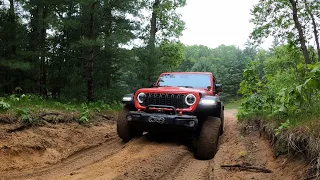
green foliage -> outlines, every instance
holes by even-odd
[[[249,97],[253,94],[257,93],[258,94],[261,92],[262,88],[262,83],[258,75],[258,71],[259,61],[252,61],[246,68],[243,73],[243,80],[240,84],[240,87],[239,92],[245,97]]]
[[[31,124],[35,123],[35,121],[31,116],[29,110],[30,109],[24,108],[17,108],[16,111],[18,116],[20,116],[23,123],[27,125],[33,125]]]
[[[162,63],[160,64],[167,66],[164,68],[173,68],[175,69],[180,63],[183,58],[183,51],[184,47],[183,46],[180,42],[178,43],[171,43],[167,41],[164,41],[160,46],[161,57],[160,59]]]
[[[40,3],[36,1],[13,1],[8,2],[10,6],[1,6],[0,11],[0,33],[0,55],[0,95],[15,94],[35,94],[64,101],[78,101],[82,102],[88,99],[88,91],[92,92],[93,96],[92,100],[102,100],[108,103],[121,100],[123,94],[128,93],[134,89],[150,83],[138,82],[143,80],[154,81],[156,76],[163,71],[175,69],[183,58],[183,45],[177,40],[181,36],[185,25],[176,9],[186,5],[184,0],[139,1],[131,0],[107,1],[51,1],[45,0]],[[150,15],[153,10],[156,15],[156,35],[154,43],[155,50],[148,46],[151,35]],[[159,1],[159,5],[153,9],[153,5]],[[19,92],[14,89],[20,87]],[[144,43],[133,44],[136,42]]]
[[[42,118],[40,114],[44,112],[61,112],[62,114],[67,113],[75,114],[79,114],[78,123],[85,123],[89,121],[89,115],[92,113],[111,113],[115,111],[119,111],[122,107],[122,103],[117,101],[106,102],[101,100],[96,102],[85,103],[81,103],[78,101],[70,102],[72,101],[66,102],[58,101],[51,99],[45,99],[40,96],[21,94],[23,95],[12,95],[5,97],[0,97],[0,113],[5,110],[10,114],[14,113],[21,118],[23,124],[27,125],[31,125],[38,124],[42,122]]]
[[[263,74],[265,74],[261,79],[259,76],[259,61],[251,62],[243,73],[243,81],[241,82],[239,92],[243,95],[243,99],[237,115],[240,121],[241,120],[256,118],[261,118],[276,122],[279,127],[275,129],[275,134],[280,134],[283,130],[301,123],[301,122],[306,121],[311,117],[320,117],[320,114],[318,110],[319,105],[320,73],[320,63],[312,65],[305,65],[301,63],[301,53],[299,53],[295,50],[287,50],[288,46],[280,46],[272,56],[267,57],[263,63],[264,65]],[[295,57],[299,59],[298,61],[291,61],[288,59]],[[280,57],[278,52],[282,52]]]
[[[166,41],[171,39],[175,39],[181,36],[183,31],[185,27],[185,23],[182,21],[181,16],[176,10],[177,8],[182,7],[186,4],[185,0],[161,0],[159,5],[155,12],[156,13],[159,24],[157,28],[160,34],[162,35],[157,38],[161,41]],[[153,6],[149,6],[150,9]],[[156,2],[157,0],[153,1]]]
[[[220,96],[224,101],[238,96],[239,85],[242,79],[242,73],[245,68],[245,66],[252,58],[256,53],[255,49],[251,47],[247,47],[242,50],[234,46],[228,46],[222,45],[214,49],[211,49],[205,46],[201,45],[199,46],[186,46],[185,49],[184,59],[178,67],[177,71],[193,71],[208,72],[212,72],[216,78],[217,82],[223,84],[223,91]]]
[[[280,71],[281,72],[285,71],[289,69],[296,68],[296,67],[299,63],[303,63],[303,57],[301,51],[297,48],[292,47],[288,45],[285,45],[274,48],[272,56],[266,57],[263,63],[265,73],[268,74],[272,75]]]
[[[257,40],[255,41],[261,42],[262,40],[270,35],[274,35],[276,37],[280,37],[286,38],[290,33],[292,28],[294,28],[294,24],[292,18],[290,5],[289,1],[279,0],[269,0],[265,1],[263,0],[259,0],[259,2],[252,8],[251,13],[252,17],[250,21],[255,25],[253,32],[251,34],[252,39]]]
[[[81,124],[86,123],[90,120],[88,118],[89,110],[86,104],[82,104],[82,110],[80,116],[79,123],[83,123]]]
[[[255,42],[259,44],[266,38],[270,36],[274,37],[276,41],[280,40],[280,41],[284,42],[286,41],[289,46],[294,47],[298,47],[302,49],[303,55],[304,60],[306,64],[311,64],[314,59],[310,58],[310,53],[308,50],[307,44],[308,42],[312,44],[315,42],[311,40],[314,36],[317,47],[318,55],[318,59],[320,59],[320,48],[318,36],[318,28],[319,18],[314,18],[319,16],[318,10],[320,6],[319,1],[315,1],[282,0],[259,0],[257,4],[252,8],[251,13],[252,17],[250,20],[254,25],[254,29],[251,34],[251,38]],[[300,59],[296,57],[288,61],[280,61],[285,64],[288,63],[292,63]],[[276,58],[280,60],[282,58]]]
[[[7,110],[10,108],[10,104],[0,99],[0,111]]]

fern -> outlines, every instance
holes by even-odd
[[[2,100],[0,100],[0,110],[4,110],[4,111],[9,109],[11,107],[10,104]]]

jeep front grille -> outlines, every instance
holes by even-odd
[[[146,100],[141,104],[142,106],[155,105],[164,105],[173,106],[176,108],[182,109],[185,108],[189,108],[189,106],[185,104],[185,96],[187,95],[181,94],[161,94],[147,93],[146,96]]]

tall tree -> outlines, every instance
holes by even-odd
[[[146,11],[150,12],[150,24],[147,25],[142,33],[148,37],[147,39],[143,39],[146,43],[145,52],[140,52],[141,54],[139,55],[142,63],[139,77],[146,80],[143,86],[152,82],[155,76],[157,76],[160,71],[165,70],[162,68],[165,62],[161,61],[162,51],[164,49],[168,50],[168,48],[159,48],[160,46],[164,47],[170,44],[167,42],[177,43],[180,36],[181,36],[184,29],[184,23],[181,19],[181,14],[177,13],[176,9],[185,5],[185,0],[154,0],[152,1],[143,1],[142,5]],[[176,56],[171,58],[171,61],[182,60],[182,55],[180,59]],[[177,46],[169,46],[173,48],[181,47],[178,43]],[[168,56],[165,58],[168,59]],[[167,55],[167,53],[163,53]]]
[[[87,100],[89,101],[93,101],[94,99],[94,81],[93,77],[94,69],[94,60],[95,56],[94,52],[95,46],[89,46],[89,48],[87,58]],[[87,37],[89,41],[95,41],[96,38],[95,33],[95,20],[94,16],[96,8],[95,10],[95,7],[97,3],[98,5],[98,1],[94,1],[90,3],[90,13],[89,19],[90,17],[89,24],[89,30],[88,37]]]
[[[251,32],[251,37],[259,42],[265,37],[267,37],[270,35],[276,36],[278,38],[283,38],[289,42],[293,43],[296,45],[300,45],[302,51],[304,55],[305,63],[310,64],[311,62],[308,51],[306,43],[307,43],[306,34],[305,35],[306,29],[310,26],[307,26],[305,21],[301,22],[304,18],[304,14],[299,12],[303,11],[303,4],[297,0],[288,0],[290,1],[282,0],[269,0],[265,1],[263,0],[259,0],[259,3],[255,5],[251,12],[254,17],[250,21],[254,23],[255,27],[252,33]]]
[[[93,101],[99,99],[110,101],[116,98],[120,91],[127,91],[129,86],[138,86],[136,81],[132,80],[132,77],[151,81],[155,75],[164,70],[174,70],[183,57],[183,46],[178,40],[185,25],[181,20],[181,15],[176,12],[177,8],[182,6],[186,3],[181,0],[155,0],[151,1],[141,0],[63,0],[50,1],[22,0],[9,0],[8,5],[0,7],[0,93],[12,93],[16,87],[21,87],[24,93],[35,93],[45,96],[50,93],[50,97]],[[127,47],[136,40],[142,42],[131,50]],[[146,12],[151,13],[146,16]]]
[[[298,13],[298,9],[297,5],[298,1],[296,0],[289,0],[291,4],[292,11],[292,15],[296,29],[298,30],[299,39],[303,53],[305,59],[305,63],[307,64],[311,64],[311,62],[308,51],[306,44],[306,41],[302,26],[300,22],[299,23]]]
[[[317,27],[317,25],[316,21],[315,16],[318,16],[314,14],[315,10],[319,10],[320,6],[320,2],[318,1],[307,2],[307,0],[304,0],[304,3],[306,11],[311,20],[312,25],[313,29],[314,36],[317,50],[318,56],[318,60],[320,63],[320,48],[319,39],[319,35]]]
[[[185,58],[181,65],[185,66],[184,62],[194,62],[193,66],[188,71],[212,72],[216,78],[218,83],[223,83],[224,90],[220,97],[226,98],[238,96],[239,84],[242,80],[242,73],[247,63],[255,58],[256,54],[256,50],[255,47],[251,46],[246,47],[243,51],[235,46],[230,46],[220,45],[219,47],[212,49],[205,46],[187,46],[185,49]]]
[[[15,13],[14,0],[11,0],[9,1],[10,3],[9,15],[10,27],[11,31],[9,32],[10,34],[10,43],[8,44],[11,44],[11,52],[14,57],[16,54],[16,17]]]
[[[24,5],[26,10],[30,11],[30,27],[31,31],[29,32],[30,36],[29,42],[29,46],[28,51],[29,49],[31,55],[28,60],[38,68],[38,70],[34,71],[32,77],[37,80],[39,84],[38,87],[38,93],[44,96],[47,92],[46,83],[47,78],[46,74],[47,66],[46,58],[47,58],[46,54],[47,52],[46,48],[47,44],[47,30],[49,26],[48,18],[54,5],[52,1],[38,1],[33,0],[29,1],[25,1]]]

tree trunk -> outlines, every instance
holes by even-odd
[[[319,38],[318,34],[319,35],[316,24],[315,19],[313,15],[311,15],[312,18],[313,30],[315,38],[316,45],[317,49],[318,57],[318,62],[320,62],[320,49]]]
[[[317,27],[315,19],[313,13],[312,15],[312,11],[309,6],[309,5],[306,0],[304,0],[305,5],[307,12],[309,15],[312,21],[313,31],[315,38],[316,46],[317,48],[318,60],[320,63],[320,49],[319,40]]]
[[[43,19],[44,7],[40,5],[39,7],[38,18],[39,22],[38,23],[38,35],[39,33],[38,40],[37,49],[39,54],[38,55],[37,59],[40,58],[39,69],[39,94],[42,95],[43,93],[43,88],[42,75],[43,71],[42,71],[44,64],[43,66],[44,61],[43,58],[44,60],[42,49],[42,36],[43,38],[42,31]]]
[[[159,5],[160,1],[161,0],[156,0],[153,5],[152,17],[151,18],[151,23],[150,36],[149,45],[151,49],[154,49],[155,45],[156,34],[157,30],[157,15],[155,11],[156,11]]]
[[[10,31],[10,40],[12,55],[15,56],[16,54],[16,30],[15,13],[14,2],[13,0],[9,0],[10,2],[10,7],[9,12],[11,28]]]
[[[40,27],[39,23],[41,11],[41,7],[37,5],[36,4],[34,8],[30,10],[31,17],[30,24],[31,30],[30,34],[29,45],[28,50],[31,52],[29,58],[28,57],[29,61],[30,62],[34,65],[33,66],[37,67],[35,70],[30,72],[32,78],[34,82],[39,82],[39,78],[41,75],[41,70],[39,62],[39,58],[38,54],[39,46],[40,40],[39,42],[40,32]],[[30,86],[31,89],[33,94],[39,93],[40,87],[39,88],[40,83],[34,83],[36,84]],[[40,73],[39,71],[40,69]]]
[[[61,73],[62,67],[60,63],[58,73],[58,87],[57,94],[56,98],[59,99],[60,99],[61,89],[62,85],[61,80],[61,75],[62,71]]]
[[[30,24],[31,30],[30,34],[29,49],[31,51],[37,51],[38,40],[39,34],[38,35],[39,22],[39,18],[38,14],[39,10],[39,8],[38,6],[30,10],[31,17]],[[33,61],[33,56],[32,59],[31,61]]]
[[[160,0],[156,0],[153,5],[151,21],[150,35],[149,44],[149,57],[147,60],[147,79],[146,79],[148,84],[152,83],[152,79],[151,79],[154,73],[155,67],[156,69],[155,52],[155,44],[157,29],[157,16],[156,11],[160,3]]]
[[[87,82],[87,100],[89,101],[93,101],[94,99],[94,82],[93,78],[94,72],[93,74],[94,64],[94,47],[90,47],[88,56],[87,61],[87,77],[88,75]],[[90,40],[93,40],[94,38],[94,12],[95,6],[97,3],[98,2],[93,2],[91,6],[90,13],[89,31],[89,35],[88,36]]]
[[[306,46],[306,42],[304,36],[303,30],[298,18],[297,3],[295,0],[290,0],[290,2],[292,6],[293,15],[293,19],[295,24],[295,26],[298,31],[300,44],[301,44],[301,49],[302,49],[306,65],[307,64],[311,64],[311,63],[307,47]]]
[[[45,20],[47,16],[48,7],[43,6],[39,6],[41,7],[39,13],[39,35],[40,33],[39,42],[39,49],[38,47],[40,54],[39,53],[40,61],[40,78],[39,76],[40,84],[40,95],[47,95],[46,82],[46,61],[45,50],[45,46],[46,34],[47,24],[45,21]]]
[[[94,51],[92,47],[92,50],[89,51],[89,53],[87,61],[88,61],[87,66],[88,75],[87,84],[87,90],[88,88],[87,96],[87,100],[89,101],[93,101],[94,99],[94,95],[93,78],[93,72],[94,60],[93,53]]]
[[[113,47],[112,46],[108,41],[105,41],[105,50],[104,50],[106,61],[107,62],[106,65],[105,69],[106,71],[105,75],[106,81],[105,79],[107,89],[111,88],[111,83],[113,71],[114,68],[112,67],[113,61],[113,52],[109,49]],[[109,1],[105,1],[104,3],[105,19],[106,20],[104,20],[106,24],[104,30],[104,34],[106,39],[107,39],[111,36],[113,27],[112,28],[113,19],[111,6]]]

